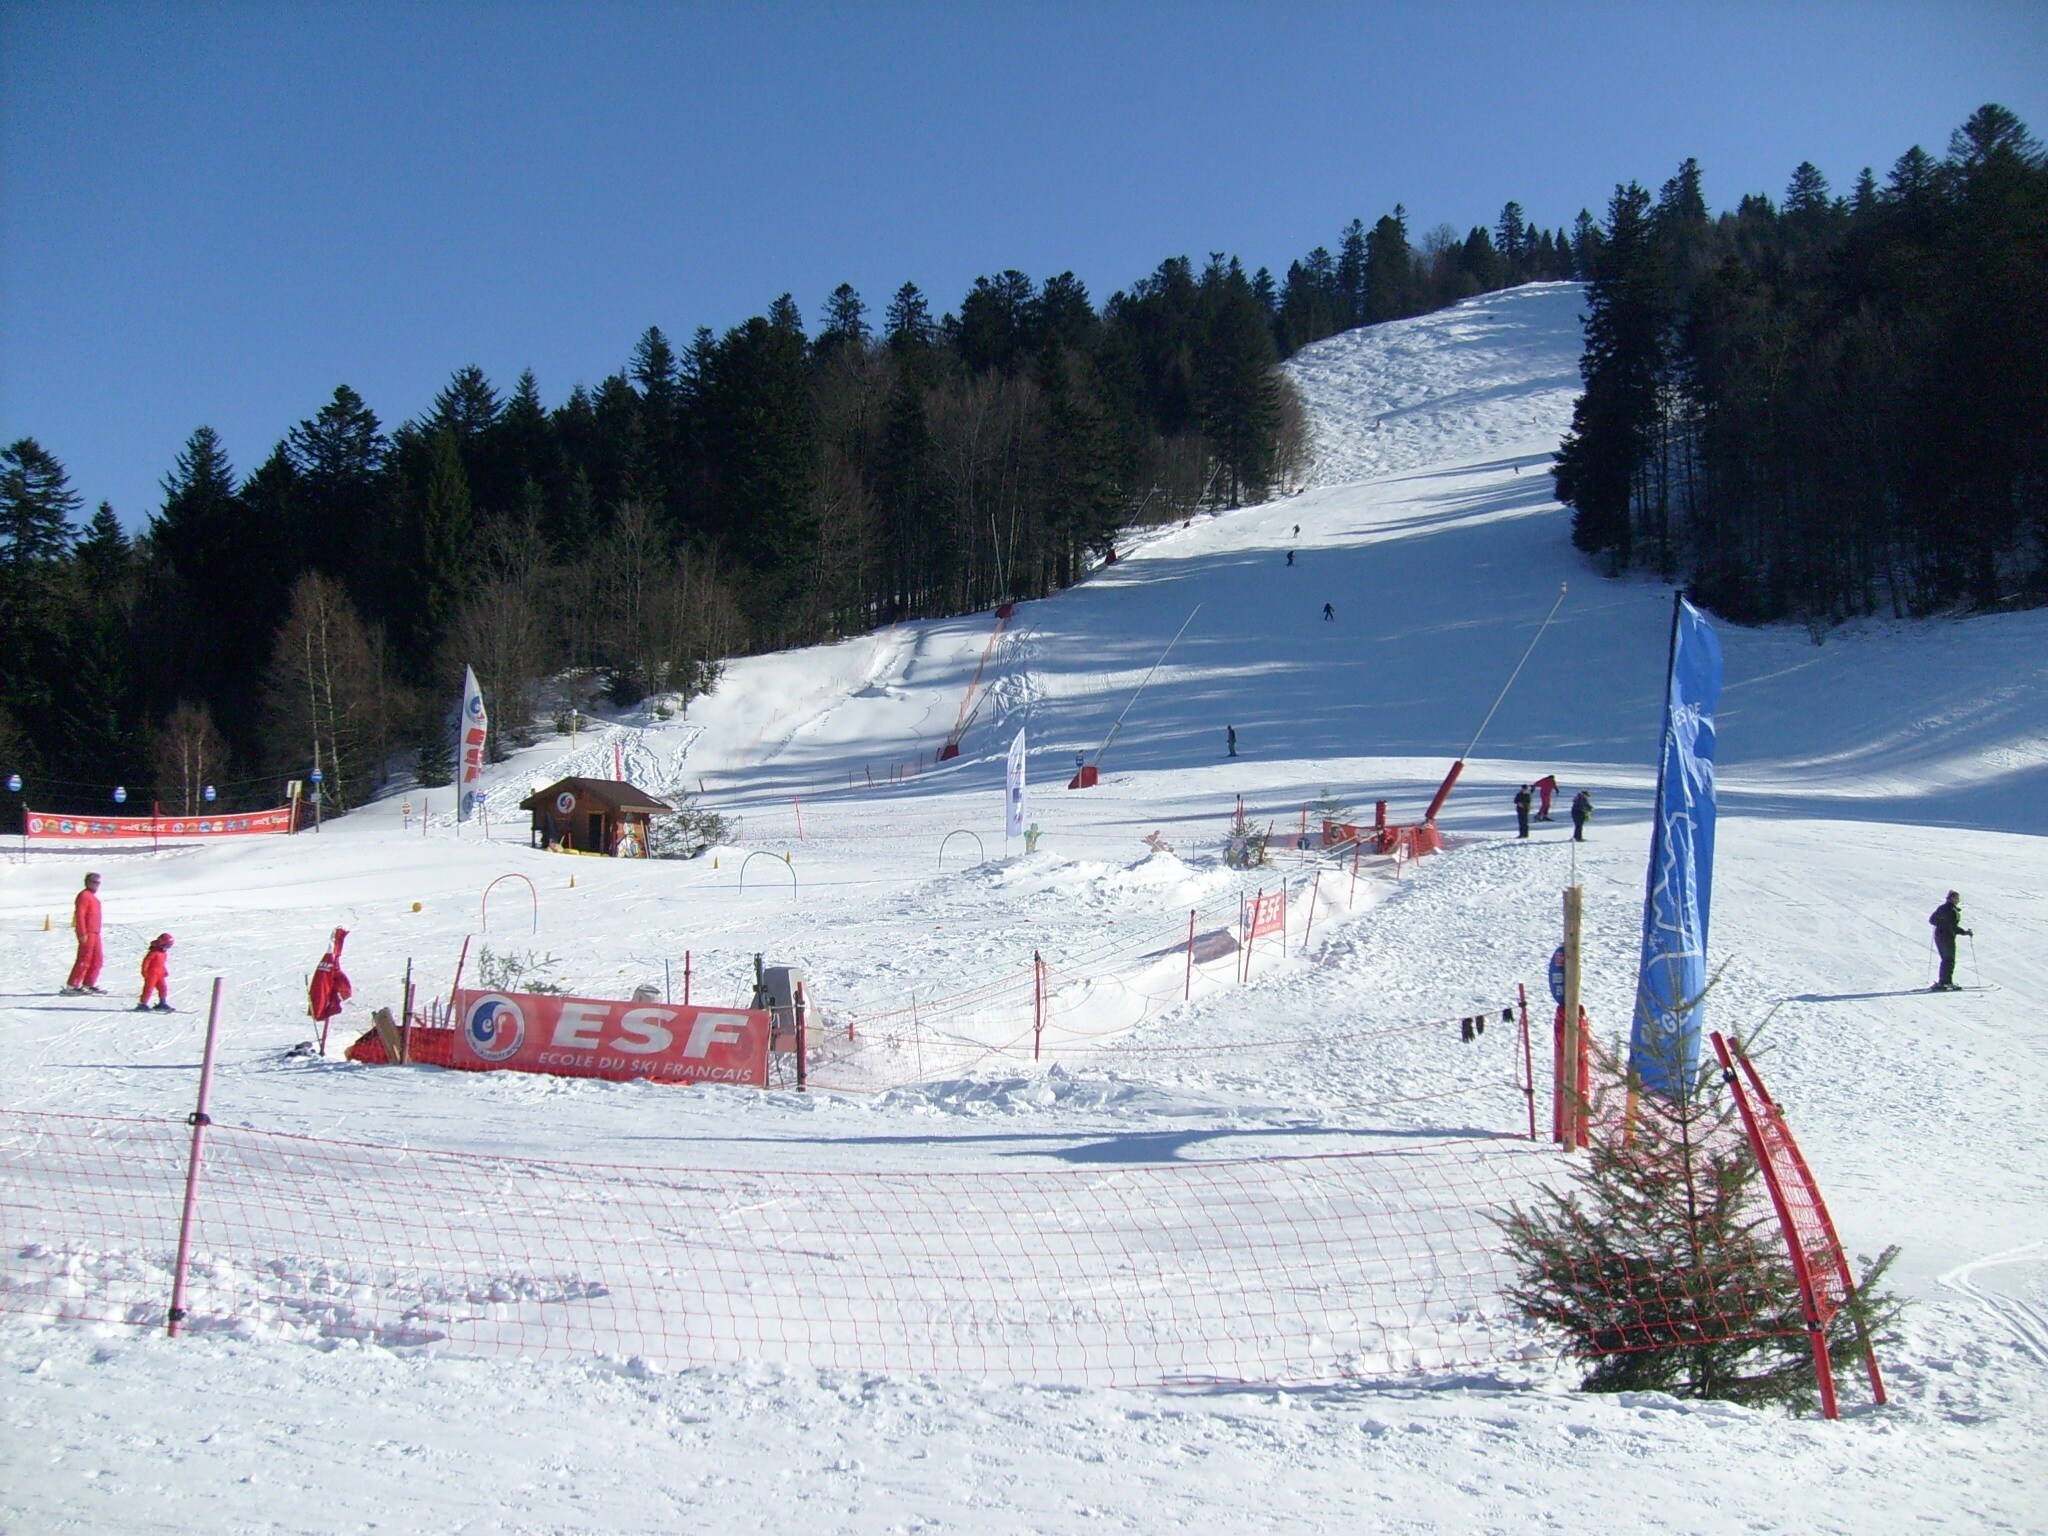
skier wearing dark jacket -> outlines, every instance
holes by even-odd
[[[1525,784],[1518,791],[1513,798],[1518,824],[1518,838],[1526,840],[1529,836],[1530,813],[1532,801],[1531,787]]]
[[[1592,798],[1589,790],[1581,790],[1574,798],[1571,807],[1571,817],[1574,829],[1573,836],[1575,841],[1584,841],[1585,828],[1592,818],[1593,812]]]
[[[1959,990],[1953,978],[1956,959],[1956,939],[1958,935],[1973,936],[1971,930],[1961,927],[1960,893],[1951,890],[1945,901],[1930,914],[1929,921],[1934,933],[1934,940],[1940,959],[1939,977],[1932,990]]]

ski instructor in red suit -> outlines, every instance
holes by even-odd
[[[75,961],[63,991],[65,995],[102,994],[103,990],[97,985],[103,964],[101,933],[101,907],[98,895],[100,877],[96,872],[85,875],[84,886],[75,898],[72,924],[77,944]]]

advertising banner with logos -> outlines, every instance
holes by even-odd
[[[192,816],[174,815],[109,817],[57,814],[30,810],[25,812],[25,832],[30,841],[141,841],[188,840],[289,833],[292,829],[292,809],[284,807],[266,811]]]
[[[1253,902],[1250,917],[1249,938],[1254,939],[1283,930],[1285,921],[1285,891],[1275,891],[1270,893],[1261,892]]]
[[[725,1009],[458,988],[451,1066],[466,1070],[512,1070],[567,1076],[682,1083],[704,1081],[767,1087],[771,1017],[767,1010]]]

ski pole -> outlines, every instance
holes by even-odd
[[[1966,935],[1970,941],[1970,953],[1973,984],[1982,988],[1981,976],[1975,956],[1974,941],[1974,933]]]

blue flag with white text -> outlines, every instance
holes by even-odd
[[[1658,798],[1646,885],[1641,962],[1631,1039],[1630,1067],[1645,1088],[1672,1099],[1687,1094],[1697,1072],[1705,985],[1716,808],[1714,715],[1722,682],[1722,654],[1714,633],[1698,610],[1681,597],[1677,602],[1662,740]]]

